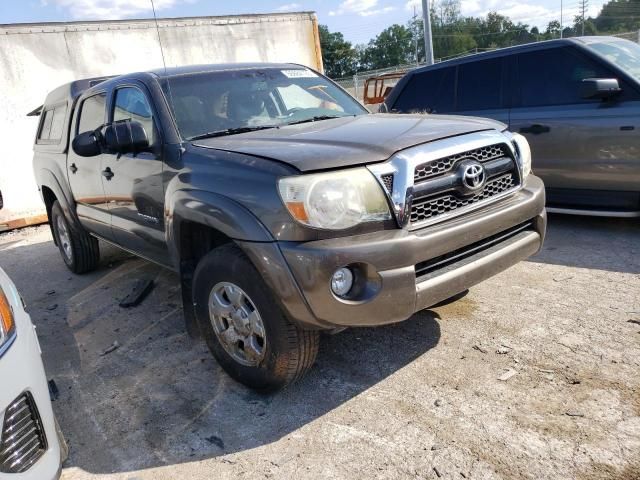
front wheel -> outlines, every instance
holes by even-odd
[[[289,322],[275,301],[271,292],[251,262],[237,246],[228,243],[214,250],[201,259],[194,274],[193,285],[195,312],[200,328],[213,355],[230,376],[251,388],[266,391],[281,388],[301,378],[314,362],[318,351],[319,332],[301,329]]]

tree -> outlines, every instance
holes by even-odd
[[[377,69],[395,66],[410,63],[415,54],[415,49],[413,33],[408,27],[402,25],[394,24],[383,31],[372,40],[362,52],[359,63],[362,69]]]
[[[561,27],[560,23],[558,20],[554,20],[550,22],[549,22],[546,29],[545,34],[548,38],[558,38],[560,37],[560,33]]]
[[[354,74],[357,68],[357,53],[350,42],[346,41],[342,33],[338,32],[331,33],[326,25],[319,25],[320,40],[325,74],[331,78],[339,78],[349,76]]]
[[[612,33],[625,31],[636,30],[640,28],[640,0],[611,0],[603,6],[601,11],[594,20],[594,24],[598,31]]]

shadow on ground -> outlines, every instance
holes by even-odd
[[[542,250],[528,261],[541,263],[636,274],[640,273],[640,218],[614,218],[594,217],[554,214],[549,214],[547,236]],[[606,249],[601,248],[603,244],[608,245]]]
[[[12,277],[24,296],[39,334],[49,378],[56,380],[61,395],[53,406],[71,447],[71,455],[67,464],[94,473],[112,473],[193,461],[265,445],[292,433],[381,381],[436,346],[441,336],[437,314],[425,310],[402,324],[373,329],[348,330],[338,335],[324,337],[317,363],[305,379],[286,390],[269,396],[259,395],[232,381],[213,360],[203,342],[191,340],[184,332],[177,276],[148,263],[107,247],[99,271],[78,278],[66,271],[53,242],[36,244],[13,244],[0,250],[0,263]],[[154,277],[156,286],[139,307],[123,309],[117,305],[139,277]],[[115,351],[104,353],[116,345]]]

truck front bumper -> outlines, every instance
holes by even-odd
[[[282,302],[283,307],[291,319],[308,328],[332,328],[350,326],[371,326],[403,321],[419,311],[455,295],[536,253],[542,246],[546,228],[545,195],[542,180],[530,175],[523,188],[509,197],[481,209],[448,221],[418,230],[390,230],[355,236],[300,243],[278,242],[279,252],[272,251],[268,244],[255,245],[252,257]],[[331,278],[336,269],[346,266],[352,268],[359,282],[358,295],[344,300],[333,294],[330,287]],[[283,257],[288,267],[280,264]]]

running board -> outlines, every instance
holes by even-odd
[[[549,213],[554,213],[574,215],[594,216],[605,217],[614,217],[627,218],[640,217],[640,211],[633,211],[629,212],[623,211],[614,211],[594,210],[576,209],[562,208],[550,207],[546,207],[546,211]]]

